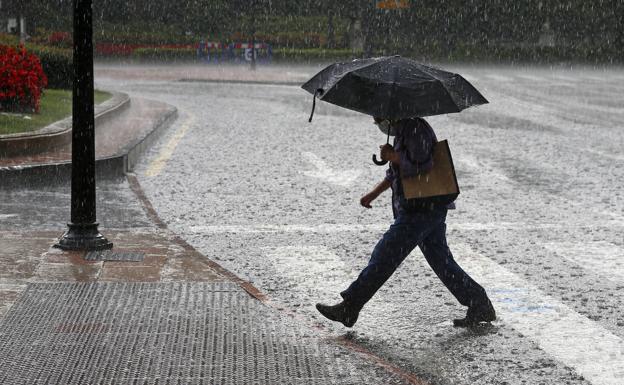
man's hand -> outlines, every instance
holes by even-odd
[[[397,164],[400,162],[400,158],[399,153],[396,152],[390,144],[385,144],[380,146],[380,155],[382,160],[390,161],[391,162]]]
[[[363,207],[368,208],[372,208],[371,203],[374,200],[379,196],[374,192],[371,192],[365,195],[360,199],[360,203]]]
[[[360,203],[363,207],[368,208],[372,208],[371,202],[381,195],[386,190],[391,187],[391,181],[387,179],[383,179],[380,183],[376,185],[374,189],[365,195],[360,199]]]

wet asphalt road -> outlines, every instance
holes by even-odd
[[[318,301],[333,303],[368,260],[372,248],[391,222],[390,193],[383,194],[369,211],[359,206],[358,199],[383,177],[384,169],[373,165],[369,157],[385,139],[368,117],[319,102],[313,124],[307,122],[312,98],[299,87],[103,78],[97,79],[99,85],[177,105],[181,116],[135,171],[160,217],[197,249],[261,289],[278,306],[328,328],[335,335],[346,335],[382,357],[437,384],[624,384],[624,312],[624,206],[624,70],[478,68],[458,68],[492,103],[453,115],[429,118],[439,138],[449,139],[462,192],[455,209],[448,214],[448,242],[459,263],[488,290],[501,318],[491,326],[472,330],[453,329],[450,320],[465,312],[436,278],[416,249],[362,312],[358,323],[351,331],[320,318],[313,306]]]

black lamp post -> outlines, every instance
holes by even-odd
[[[68,225],[69,228],[54,247],[69,250],[95,250],[110,249],[113,245],[98,230],[96,219],[95,149],[94,118],[94,89],[92,7],[92,0],[73,0],[73,85],[72,142],[71,213],[71,221]]]

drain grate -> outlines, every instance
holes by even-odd
[[[30,285],[0,323],[0,384],[234,384],[322,384],[365,383],[365,378],[354,379],[353,373],[358,371],[353,365],[341,363],[346,353],[335,347],[329,347],[305,332],[290,320],[282,318],[232,284],[226,283],[38,283]]]
[[[144,253],[134,252],[116,252],[109,250],[103,250],[101,251],[92,251],[87,253],[84,259],[91,261],[121,261],[138,262],[143,261],[144,257]]]

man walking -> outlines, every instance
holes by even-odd
[[[340,293],[344,301],[332,306],[317,304],[316,309],[328,319],[342,323],[347,327],[353,327],[360,311],[416,246],[420,248],[428,263],[442,282],[461,304],[468,307],[466,317],[454,320],[454,326],[465,327],[496,320],[495,311],[484,289],[476,282],[456,263],[447,244],[445,223],[447,210],[454,208],[454,204],[432,207],[427,209],[411,208],[404,196],[400,176],[409,177],[428,170],[433,166],[432,155],[433,146],[437,139],[430,125],[423,118],[412,118],[393,121],[375,117],[375,122],[384,133],[395,136],[393,146],[387,144],[380,147],[382,159],[390,162],[385,179],[360,200],[361,205],[371,209],[371,203],[388,188],[392,189],[392,205],[395,221],[374,248],[369,262],[357,278],[347,289]]]

